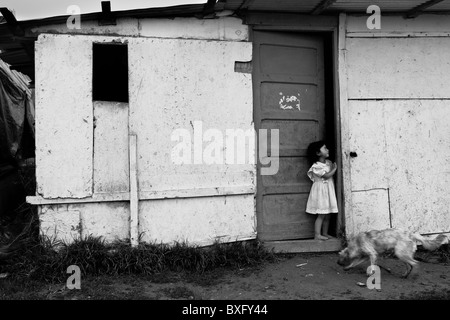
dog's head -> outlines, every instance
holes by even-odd
[[[348,247],[339,252],[339,257],[337,263],[341,266],[342,266],[344,270],[348,270],[366,261],[367,257],[362,254],[361,250],[359,250],[359,246],[357,246],[355,242],[351,241],[348,246]]]
[[[344,267],[344,270],[348,270],[347,266],[351,265],[351,261],[349,252],[349,248],[347,247],[339,252],[339,257],[337,262],[340,266]]]

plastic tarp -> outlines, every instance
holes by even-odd
[[[27,86],[30,81],[28,77],[14,70],[10,70],[8,65],[0,60],[0,226],[8,217],[12,217],[15,211],[25,200],[25,191],[17,167],[20,160],[27,158],[34,157],[34,104],[31,90]]]
[[[20,159],[28,157],[34,157],[34,105],[31,92],[26,86],[24,76],[15,71],[11,71],[3,61],[0,64],[0,165],[7,163],[17,163]]]

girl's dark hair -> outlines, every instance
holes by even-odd
[[[310,145],[309,145],[307,150],[308,158],[310,162],[311,165],[318,161],[319,160],[319,156],[317,154],[324,145],[326,145],[326,141],[325,140],[322,140],[311,143]]]

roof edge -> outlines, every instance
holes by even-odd
[[[113,11],[108,14],[115,18],[131,17],[140,18],[149,17],[147,18],[164,17],[176,17],[197,16],[201,17],[204,11],[205,4],[190,4],[188,5],[182,5],[166,7],[148,8],[117,11]],[[63,15],[44,18],[18,21],[20,25],[25,27],[32,26],[36,26],[49,24],[66,23],[67,19],[72,15]],[[98,20],[103,18],[103,14],[100,10],[99,12],[86,13],[80,15],[80,19],[85,21],[94,20]]]

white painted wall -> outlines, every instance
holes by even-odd
[[[180,195],[188,189],[195,193],[197,189],[206,188],[254,186],[255,165],[195,164],[192,156],[192,164],[176,164],[171,157],[172,150],[179,142],[171,140],[173,132],[178,129],[187,129],[194,143],[194,121],[203,121],[203,132],[210,128],[219,130],[225,139],[226,129],[234,129],[253,130],[252,116],[253,112],[251,78],[250,74],[238,73],[234,71],[234,61],[251,61],[251,44],[247,42],[220,42],[192,40],[146,39],[131,39],[129,43],[130,75],[130,130],[137,135],[139,186],[140,192],[157,192],[174,191]],[[139,212],[141,232],[145,232],[144,237],[146,241],[168,242],[185,239],[192,241],[208,243],[216,236],[228,235],[233,238],[243,235],[255,237],[254,227],[253,196],[245,195],[215,198],[198,198],[186,200],[141,201]],[[200,142],[202,152],[208,144]],[[226,152],[226,145],[224,145],[223,156]],[[191,145],[192,155],[195,146]],[[228,227],[222,228],[225,221]]]
[[[44,205],[40,206],[39,214],[41,223],[40,227],[41,233],[53,239],[59,239],[67,243],[69,243],[80,237],[84,238],[91,235],[97,236],[101,236],[107,241],[113,241],[119,239],[130,238],[129,219],[129,203],[125,202],[100,202],[98,203],[61,204],[49,205]]]
[[[199,19],[198,18],[175,18],[173,19],[161,18],[152,19],[148,18],[139,19],[135,18],[118,18],[115,25],[103,26],[99,26],[97,21],[81,21],[80,29],[68,29],[65,24],[39,26],[30,29],[28,33],[33,34],[47,33],[56,34],[73,34],[123,36],[141,37],[162,38],[196,39],[207,40],[236,41],[248,41],[248,25],[243,25],[241,19],[233,17],[224,17],[217,19]]]
[[[182,128],[193,134],[193,122],[203,121],[203,132],[212,127],[225,134],[227,129],[253,130],[252,116],[253,108],[251,74],[234,72],[236,61],[252,61],[251,43],[247,43],[248,30],[237,18],[224,18],[205,21],[190,19],[139,21],[136,29],[132,20],[123,26],[102,30],[115,36],[44,34],[40,35],[36,47],[36,78],[38,94],[36,111],[37,137],[38,196],[29,200],[40,204],[41,228],[45,234],[69,241],[75,236],[102,235],[108,240],[129,237],[129,191],[128,134],[137,134],[137,153],[140,231],[145,241],[160,242],[186,241],[204,246],[217,240],[230,241],[255,238],[256,232],[254,205],[255,179],[256,168],[254,164],[209,165],[205,164],[176,165],[171,162],[171,152],[176,143],[170,139],[174,129]],[[92,42],[124,41],[128,46],[130,100],[128,104],[92,101]],[[52,26],[48,31],[63,32],[65,26]],[[122,33],[139,37],[124,37],[115,35]],[[249,143],[250,153],[255,153],[254,146]],[[97,32],[93,27],[82,32]],[[96,119],[94,130],[93,115]]]
[[[129,193],[129,172],[128,139],[129,125],[128,121],[129,110],[128,103],[97,101],[93,103],[94,113],[94,152],[93,161],[94,169],[93,173],[94,189],[94,194],[106,194],[122,192]]]
[[[46,198],[81,198],[91,196],[93,191],[92,171],[93,141],[93,115],[91,86],[92,82],[92,44],[74,36],[62,36],[58,38],[51,35],[41,35],[36,43],[36,118],[35,122],[36,138],[36,167],[37,193]]]
[[[349,236],[362,231],[392,227],[423,233],[450,232],[450,195],[449,191],[450,173],[449,167],[450,151],[450,127],[447,122],[450,109],[450,92],[448,86],[450,79],[450,16],[434,15],[424,15],[414,19],[406,20],[400,17],[382,17],[380,30],[370,30],[366,28],[367,17],[346,16],[346,32],[343,57],[345,70],[341,68],[340,73],[348,75],[341,78],[347,99],[341,102],[341,111],[348,117],[342,120],[343,142],[349,149],[343,150],[344,164],[350,166],[350,174],[343,178],[352,191],[344,196],[351,201],[346,201],[346,231]],[[358,155],[355,159],[347,156],[350,151],[356,151]]]

